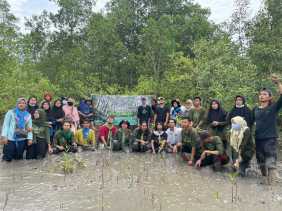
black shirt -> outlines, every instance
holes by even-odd
[[[157,117],[156,119],[156,123],[158,122],[165,123],[166,119],[167,112],[169,115],[170,110],[169,112],[169,108],[165,107],[160,107],[159,105],[156,109],[156,113]]]
[[[263,108],[255,107],[253,111],[254,115],[254,121],[256,125],[255,136],[256,140],[263,140],[267,139],[276,138],[278,137],[277,128],[277,119],[278,113],[282,106],[282,96],[281,94],[277,102],[270,105],[265,108]]]
[[[138,107],[137,117],[138,117],[140,124],[145,121],[147,124],[149,120],[152,116],[152,110],[150,106],[148,105],[145,106],[145,107],[141,105],[141,106]]]

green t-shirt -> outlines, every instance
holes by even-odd
[[[205,142],[203,145],[204,150],[215,151],[219,151],[219,154],[222,155],[224,154],[224,148],[223,143],[220,138],[221,137],[215,136],[213,136],[209,142]]]
[[[198,127],[200,122],[204,120],[205,115],[205,111],[202,107],[200,110],[197,110],[193,108],[189,113],[189,119],[190,117],[193,122],[193,126],[194,128]]]
[[[71,131],[63,131],[62,129],[58,131],[57,131],[55,135],[55,145],[64,146],[64,148],[67,144],[68,146],[73,144],[74,142],[74,133]]]
[[[197,130],[193,128],[189,128],[191,129],[182,129],[181,133],[181,137],[182,145],[184,146],[188,146],[192,148],[192,147],[196,147],[196,146],[199,141],[199,136]]]

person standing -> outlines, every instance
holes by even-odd
[[[62,128],[62,124],[64,120],[65,116],[65,114],[63,110],[63,108],[62,101],[60,99],[56,99],[58,100],[55,100],[51,111],[52,116],[54,120],[54,128],[53,128],[55,132],[58,130]]]
[[[189,117],[192,121],[193,123],[193,127],[198,129],[204,120],[205,116],[205,110],[206,109],[202,108],[202,102],[201,98],[197,96],[196,98],[195,96],[193,103],[193,107],[190,111],[189,113]]]
[[[229,113],[227,117],[227,124],[230,125],[231,125],[231,119],[237,116],[241,116],[247,123],[249,128],[251,128],[252,120],[252,113],[251,111],[246,104],[246,101],[244,96],[238,95],[235,98],[235,104],[231,111]]]
[[[190,113],[190,112],[193,108],[193,101],[191,99],[187,99],[184,105],[184,106],[181,107],[181,116],[184,117],[188,117]]]
[[[277,85],[280,96],[276,102],[273,102],[273,97],[272,92],[268,89],[264,88],[260,90],[259,95],[259,105],[253,109],[255,129],[255,134],[256,154],[257,162],[260,168],[263,178],[263,182],[267,184],[271,184],[274,180],[281,179],[276,169],[277,153],[278,148],[278,144],[277,119],[278,113],[282,106],[282,84],[277,76],[272,76],[273,83]]]
[[[74,99],[68,97],[67,104],[63,106],[63,110],[65,114],[65,119],[70,122],[71,122],[71,130],[75,133],[79,125],[80,121],[78,110],[76,106],[75,107],[75,103]]]
[[[28,146],[32,145],[32,141],[33,137],[32,132],[32,118],[29,112],[26,111],[27,103],[24,98],[19,98],[17,101],[16,108],[8,111],[5,116],[3,125],[2,130],[1,139],[2,139],[1,143],[4,144],[3,153],[3,160],[8,161],[23,159],[23,154],[27,143]]]
[[[220,102],[217,100],[212,100],[210,104],[210,107],[207,114],[206,120],[206,124],[208,128],[208,129],[212,136],[218,136],[220,137],[222,141],[224,141],[226,140],[225,135],[225,127],[227,123],[226,120],[227,114],[223,108],[221,106]]]
[[[143,123],[141,122],[146,122],[149,127],[149,124],[153,115],[153,113],[151,107],[152,106],[147,105],[147,101],[145,97],[142,97],[141,100],[141,104],[138,108],[137,115],[138,121],[139,119],[139,124]]]
[[[34,115],[33,117],[34,113],[39,107],[37,103],[37,98],[34,96],[33,96],[29,98],[27,102],[27,110],[31,115],[33,120],[34,117]]]
[[[158,100],[159,100],[159,104],[154,115],[154,124],[157,125],[155,124],[159,122],[161,123],[165,126],[163,127],[166,128],[168,124],[170,111],[165,105],[165,99],[163,97],[159,97]]]
[[[27,145],[26,154],[26,159],[41,159],[46,157],[47,150],[50,154],[53,152],[50,141],[50,134],[49,125],[47,121],[46,112],[41,109],[39,109],[34,112],[33,128],[32,133],[33,131],[33,141],[32,145],[28,146]]]

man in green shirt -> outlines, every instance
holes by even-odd
[[[214,170],[217,171],[221,169],[222,165],[224,165],[228,163],[228,157],[225,152],[224,149],[223,143],[220,138],[221,137],[216,136],[212,136],[207,132],[203,132],[201,135],[201,154],[200,158],[196,162],[195,166],[199,168],[203,166],[205,166],[212,165]]]
[[[63,124],[63,128],[62,129],[57,131],[54,137],[54,147],[53,153],[56,154],[62,152],[73,152],[73,153],[77,152],[77,146],[74,139],[75,139],[74,134],[71,130],[71,124],[69,121],[65,121]]]
[[[198,129],[203,121],[205,116],[205,110],[206,109],[202,108],[201,103],[201,98],[199,97],[195,97],[193,103],[193,107],[189,113],[189,116],[193,123],[193,127]]]
[[[196,152],[199,145],[199,136],[196,129],[192,127],[192,123],[193,124],[190,118],[188,117],[183,117],[182,121],[181,122],[182,127],[181,136],[181,143],[178,143],[177,146],[180,147],[181,147],[181,151],[183,159],[188,162],[188,165],[192,166],[195,160]]]

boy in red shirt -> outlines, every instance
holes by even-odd
[[[99,131],[99,138],[100,144],[102,147],[102,149],[104,145],[105,146],[109,147],[111,142],[115,136],[117,132],[117,129],[113,124],[114,117],[113,116],[109,116],[107,119],[107,121],[104,125],[100,126]]]

